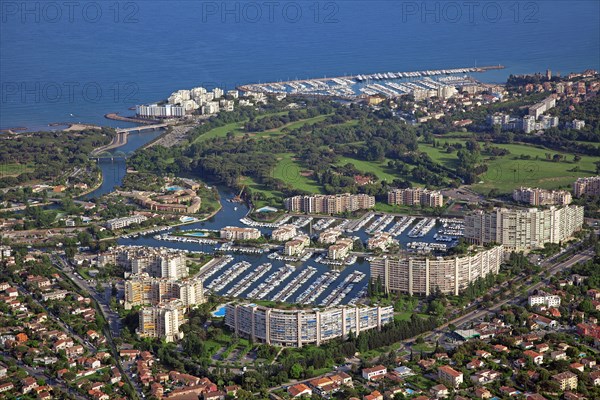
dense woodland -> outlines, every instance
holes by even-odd
[[[73,169],[87,165],[89,160],[88,156],[94,148],[110,143],[115,133],[112,128],[82,130],[78,132],[64,131],[25,133],[0,135],[0,165],[20,165],[31,171],[22,173],[16,176],[0,176],[0,187],[9,187],[33,180],[52,180]]]

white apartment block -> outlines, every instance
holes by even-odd
[[[178,300],[168,302],[149,307],[141,308],[139,315],[139,324],[137,332],[140,337],[144,337],[159,338],[163,339],[167,342],[171,342],[183,338],[183,334],[179,330],[180,326],[185,322],[183,304]]]
[[[142,215],[134,215],[126,217],[117,218],[106,221],[106,227],[111,230],[120,229],[124,228],[133,224],[138,224],[147,220],[148,218]]]
[[[204,115],[211,114],[215,114],[219,112],[219,103],[210,101],[206,103],[206,104],[202,106],[202,114]]]
[[[103,267],[109,264],[117,265],[122,267],[129,271],[134,275],[147,274],[152,277],[162,278],[181,279],[188,276],[188,269],[186,263],[187,258],[184,252],[166,248],[157,248],[137,246],[118,246],[117,248],[98,255],[96,263],[97,267]]]
[[[344,212],[350,212],[375,207],[375,197],[364,194],[353,195],[348,193],[344,194],[330,195],[313,195],[297,196],[284,199],[284,205],[287,211],[294,212],[316,213],[329,214],[336,214]]]
[[[346,258],[353,247],[353,240],[349,238],[342,238],[337,240],[335,244],[331,245],[328,249],[328,258],[335,260],[342,260]]]
[[[549,205],[568,205],[573,201],[570,192],[562,190],[549,190],[534,188],[521,187],[513,190],[513,200],[520,202],[527,203],[534,206]]]
[[[556,100],[554,96],[550,96],[540,102],[533,105],[529,108],[529,115],[537,119],[545,112],[553,108],[556,104]]]
[[[184,307],[188,308],[205,302],[203,287],[203,281],[198,278],[179,280],[160,278],[154,278],[145,274],[134,276],[125,282],[125,308],[129,309],[134,306],[143,305],[155,305],[173,299],[179,299],[182,303]]]
[[[367,248],[370,250],[379,249],[383,251],[387,250],[388,247],[393,243],[393,239],[392,235],[386,232],[381,232],[372,237],[367,240]]]
[[[416,206],[421,205],[431,207],[439,207],[443,206],[443,195],[438,191],[434,191],[421,188],[408,188],[404,189],[395,189],[389,192],[388,193],[388,204],[397,205],[401,205]]]
[[[338,338],[346,338],[351,331],[355,336],[369,329],[379,329],[383,326],[393,321],[393,307],[350,307],[346,306],[326,309],[313,308],[285,310],[265,307],[254,304],[228,304],[226,307],[225,324],[238,335],[250,338],[255,342],[259,342],[277,346],[301,347],[308,344],[319,345],[330,340]]]
[[[561,303],[561,298],[556,295],[541,294],[539,295],[528,296],[528,305],[531,307],[539,305],[544,305],[548,307],[559,307]]]
[[[381,281],[386,292],[398,292],[421,295],[429,295],[439,291],[443,293],[457,295],[471,283],[479,278],[483,278],[490,274],[497,274],[504,259],[504,246],[496,246],[489,249],[482,249],[473,255],[452,257],[431,257],[406,255],[389,257],[379,257],[372,260],[370,264],[370,271],[371,279]]]
[[[154,104],[148,105],[136,105],[136,115],[142,118],[175,118],[184,117],[186,113],[184,107],[171,104],[160,105]]]
[[[594,176],[590,177],[579,178],[574,184],[574,191],[575,197],[581,197],[585,195],[590,196],[600,196],[600,176]]]
[[[284,251],[287,256],[292,256],[296,255],[301,254],[304,249],[310,244],[310,240],[309,236],[305,235],[300,235],[291,240],[286,242],[284,247]]]
[[[482,245],[493,243],[502,244],[507,251],[525,251],[543,247],[545,243],[559,243],[571,237],[582,228],[584,216],[584,210],[582,206],[570,206],[558,207],[552,206],[547,209],[515,209],[497,208],[490,212],[480,210],[465,216],[465,238],[471,243]]]
[[[279,227],[272,231],[271,239],[277,241],[282,241],[280,242],[286,241],[291,239],[297,235],[297,227],[292,224],[286,224]]]
[[[259,230],[255,228],[235,227],[231,226],[227,226],[220,230],[220,238],[230,240],[249,240],[256,239],[260,238],[261,234]]]
[[[334,244],[338,237],[342,236],[342,232],[340,229],[334,228],[329,228],[320,233],[318,240],[320,243],[329,244]]]

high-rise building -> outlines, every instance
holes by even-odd
[[[148,105],[136,105],[136,113],[138,117],[145,118],[166,118],[185,117],[185,108],[183,107],[170,104],[161,105],[153,104]]]
[[[502,244],[509,251],[525,251],[543,247],[545,243],[558,243],[573,236],[576,231],[580,230],[583,224],[583,206],[567,206],[558,208],[553,206],[547,209],[515,209],[497,208],[490,212],[477,211],[465,217],[465,238],[471,243],[482,245],[493,243]]]
[[[175,300],[149,307],[141,308],[139,315],[139,324],[137,332],[140,337],[144,337],[159,338],[163,339],[167,342],[171,342],[183,337],[183,333],[179,331],[180,326],[185,322],[183,305],[180,300]]]
[[[403,189],[395,189],[389,192],[388,193],[388,203],[394,205],[403,205],[414,206],[421,205],[431,207],[439,207],[443,206],[443,196],[439,191],[435,191],[422,188],[407,188]]]
[[[134,275],[147,274],[152,277],[162,278],[181,279],[188,276],[188,269],[186,263],[187,259],[184,252],[171,249],[135,246],[119,246],[112,250],[99,254],[97,258],[97,267],[104,267],[108,264],[118,265]]]
[[[203,287],[203,281],[197,278],[177,280],[162,278],[154,278],[144,274],[134,276],[125,282],[125,306],[127,309],[139,305],[155,305],[169,300],[178,299],[181,301],[184,307],[188,308],[205,302]]]
[[[386,324],[393,321],[393,306],[383,307],[340,307],[325,309],[279,309],[260,306],[253,304],[228,304],[226,307],[225,324],[237,334],[243,336],[251,338],[254,342],[260,342],[272,345],[298,347],[309,344],[319,345],[327,341],[338,338],[346,338],[351,331],[355,335],[359,335],[364,331],[372,329],[379,329]]]
[[[284,205],[287,211],[294,212],[316,213],[327,214],[336,214],[344,212],[351,212],[363,209],[368,209],[374,207],[375,203],[375,197],[364,194],[360,194],[354,195],[347,193],[346,194],[326,195],[310,195],[290,197],[284,200]]]
[[[465,256],[443,257],[436,257],[414,256],[407,254],[399,256],[379,257],[372,260],[370,264],[370,274],[372,279],[381,283],[386,292],[399,292],[420,295],[429,295],[439,291],[444,293],[457,295],[471,283],[490,274],[497,274],[504,259],[504,246],[496,246],[489,249],[481,249],[477,253]]]
[[[520,187],[513,191],[513,200],[520,202],[527,203],[534,206],[549,205],[567,205],[571,203],[572,199],[570,192],[562,190],[552,190],[552,191],[543,189],[535,188]]]
[[[594,176],[590,177],[579,178],[574,184],[574,191],[575,197],[590,196],[600,196],[600,176]]]

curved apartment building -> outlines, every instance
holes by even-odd
[[[466,256],[429,258],[409,255],[397,257],[382,257],[371,260],[370,269],[371,278],[376,280],[379,278],[387,292],[400,292],[421,295],[429,295],[439,290],[443,293],[458,295],[460,291],[464,289],[472,282],[491,273],[496,275],[504,259],[504,246],[497,246],[489,249],[483,249],[477,253]]]
[[[351,330],[357,336],[363,331],[378,328],[393,321],[393,307],[339,307],[328,309],[293,309],[289,310],[272,308],[250,304],[228,304],[226,307],[225,324],[239,335],[250,338],[254,341],[280,346],[299,347],[309,344],[314,344],[318,345],[329,340],[347,336]]]

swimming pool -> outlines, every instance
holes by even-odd
[[[184,188],[180,186],[170,186],[165,189],[168,191],[174,191],[183,190]]]
[[[211,313],[215,317],[225,317],[226,305],[222,305],[224,306],[221,306]]]
[[[205,237],[209,236],[209,234],[204,232],[194,232],[190,233],[186,233],[185,236],[200,237]]]

